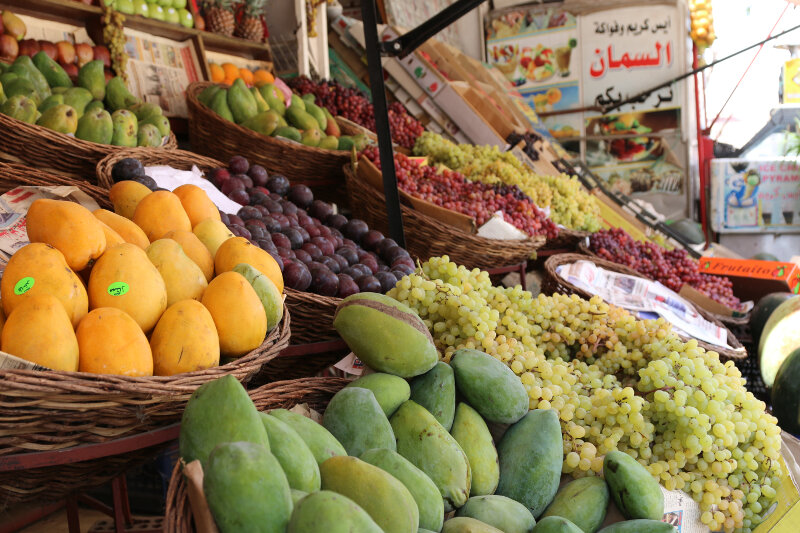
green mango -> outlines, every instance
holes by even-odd
[[[286,110],[285,101],[283,94],[274,84],[266,84],[259,87],[259,91],[271,110],[275,110],[282,116],[284,115]]]
[[[417,533],[438,533],[427,529],[421,528],[420,527],[417,531]]]
[[[38,111],[42,113],[48,109],[57,105],[64,105],[64,98],[63,94],[52,94],[48,97],[38,106]]]
[[[352,139],[357,151],[361,151],[368,146],[370,141],[366,134],[359,133],[351,137]]]
[[[508,429],[497,446],[500,468],[500,479],[496,493],[524,504],[531,512],[535,518],[539,517],[556,494],[559,484],[563,460],[563,444],[560,423],[556,411],[538,409],[529,412],[523,418]]]
[[[68,75],[61,66],[44,52],[41,51],[34,55],[32,60],[34,65],[42,74],[51,88],[58,87],[72,87],[73,84]]]
[[[542,516],[559,516],[567,519],[574,523],[585,533],[595,533],[601,526],[605,518],[609,500],[609,491],[605,481],[601,478],[593,476],[572,480],[561,488]]]
[[[88,104],[87,104],[84,110],[84,114],[88,113],[92,111],[100,109],[101,110],[105,110],[105,107],[102,101],[97,100],[93,100]]]
[[[306,101],[304,100],[299,96],[295,94],[292,94],[291,97],[290,107],[295,106],[300,109],[304,111],[305,111],[305,105]]]
[[[227,102],[227,90],[220,90],[212,99],[210,108],[223,118],[234,123],[234,118],[230,108]]]
[[[144,147],[158,147],[161,145],[162,141],[161,135],[157,127],[151,124],[138,124],[137,139],[137,146]]]
[[[317,122],[321,131],[325,131],[327,127],[327,119],[324,113],[321,108],[312,102],[306,102],[306,109],[307,113],[313,117]]]
[[[232,270],[244,276],[253,288],[260,299],[268,320],[268,332],[275,328],[283,318],[283,299],[280,292],[272,281],[258,270],[252,266],[246,263],[239,263]]]
[[[338,138],[332,135],[327,135],[322,138],[318,146],[318,147],[322,149],[333,150],[338,150]]]
[[[79,119],[75,136],[80,139],[102,144],[111,144],[113,137],[113,121],[110,113],[104,109],[96,107],[88,111]]]
[[[290,426],[273,416],[263,412],[259,415],[268,435],[271,451],[281,465],[291,488],[303,491],[308,493],[318,491],[320,487],[320,477],[318,465],[311,451],[302,439]]]
[[[179,443],[180,455],[187,463],[198,459],[205,468],[213,448],[222,443],[245,441],[264,446],[269,451],[269,439],[258,412],[243,386],[231,375],[227,375],[204,384],[197,388],[188,401],[181,420]],[[282,472],[278,464],[277,469]]]
[[[292,104],[286,111],[285,117],[289,124],[301,130],[307,130],[312,129],[319,130],[319,125],[315,118],[304,110]]]
[[[282,114],[279,118],[278,126],[281,127],[289,127],[288,123]]]
[[[365,451],[374,448],[386,448],[396,450],[395,438],[391,426],[371,390],[353,387],[343,389],[336,393],[327,406],[323,418],[323,426],[342,444],[349,455],[358,456]]]
[[[283,409],[277,409],[270,411],[270,415],[275,417],[289,425],[303,440],[313,454],[315,459],[319,465],[331,457],[338,456],[346,456],[347,453],[344,448],[329,431],[321,425],[306,417],[296,413]]]
[[[386,417],[391,417],[400,405],[410,398],[410,387],[407,381],[399,377],[390,374],[377,372],[379,373],[368,374],[357,379],[349,383],[346,387],[358,387],[371,390],[382,409]]]
[[[383,531],[367,513],[353,501],[347,497],[332,491],[321,491],[313,493],[296,504],[286,533],[383,533]]]
[[[64,94],[64,103],[73,107],[81,117],[86,111],[87,106],[93,101],[92,93],[88,90],[82,87],[73,87],[68,89]]]
[[[499,423],[510,424],[522,418],[529,411],[529,400],[527,392],[521,381],[505,363],[481,351],[469,349],[461,349],[455,351],[451,360],[451,365],[455,375],[455,382],[459,392],[469,404],[479,412],[486,420]]]
[[[597,533],[677,533],[677,527],[659,520],[637,519],[635,520],[628,520],[609,525]]]
[[[309,495],[309,493],[299,490],[291,489],[291,494],[293,506],[294,510],[302,499]]]
[[[312,93],[307,93],[303,95],[302,94],[301,98],[306,105],[307,107],[308,103],[312,103],[312,105],[315,101],[315,95]]]
[[[321,140],[321,132],[316,128],[313,128],[306,130],[302,133],[300,142],[306,146],[317,147]]]
[[[536,525],[533,530],[533,533],[583,533],[579,527],[565,518],[554,516],[549,516],[551,517],[542,518]]]
[[[327,126],[324,131],[327,135],[336,137],[338,139],[341,135],[341,131],[339,126],[335,119],[328,110],[327,108],[321,106],[321,109],[326,118],[327,122]]]
[[[148,124],[155,126],[158,130],[162,138],[166,137],[170,134],[171,128],[170,123],[168,118],[162,115],[156,116],[151,116],[143,120],[139,120],[139,125]]]
[[[4,91],[4,89],[1,83],[0,84],[0,105],[2,105],[7,99],[7,97]]]
[[[35,103],[33,99],[23,95],[18,94],[9,97],[1,106],[0,110],[4,114],[18,120],[34,125],[40,116]]]
[[[343,150],[348,151],[352,150],[355,145],[352,136],[341,135],[338,140],[338,150]]]
[[[471,470],[472,480],[470,491],[470,496],[476,496],[494,494],[499,482],[499,465],[498,456],[491,433],[482,417],[468,405],[462,402],[457,405],[455,412],[455,418],[451,430],[451,435],[457,441],[468,458]]]
[[[614,450],[605,455],[603,466],[604,477],[617,507],[626,519],[642,519],[659,520],[663,517],[664,509],[664,497],[658,482],[643,465],[626,453]]]
[[[17,76],[18,77],[13,78],[2,84],[7,98],[10,98],[17,95],[24,96],[31,99],[36,104],[37,108],[42,102],[39,98],[38,94],[33,87],[32,83],[28,80]]]
[[[536,525],[536,521],[528,509],[523,505],[509,498],[498,495],[484,495],[471,497],[466,504],[457,510],[456,516],[470,517],[492,526],[506,533],[531,533]]]
[[[67,134],[74,134],[77,129],[78,119],[77,112],[70,106],[61,104],[49,108],[42,113],[41,117],[37,120],[37,124],[57,132]]]
[[[409,400],[400,406],[390,420],[397,442],[397,451],[428,476],[436,485],[443,499],[446,513],[465,504],[470,494],[471,474],[468,459],[456,441],[428,411],[413,401]]]
[[[297,142],[301,142],[301,133],[296,128],[289,126],[280,126],[273,131],[273,137],[281,137],[292,140]]]
[[[198,97],[197,97],[200,102],[206,106],[210,106],[210,104],[213,98],[222,88],[221,86],[217,85],[211,85],[202,90]]]
[[[41,72],[36,67],[30,57],[26,56],[18,56],[12,65],[10,71],[31,82],[38,96],[37,104],[45,99],[52,94],[47,80]]]
[[[160,106],[149,102],[136,102],[128,108],[134,113],[139,121],[144,121],[155,117],[163,116],[163,111]]]
[[[456,517],[450,519],[445,522],[441,533],[506,533],[490,525],[469,517]]]
[[[119,76],[116,76],[108,81],[105,90],[105,101],[107,108],[113,112],[119,109],[128,109],[141,101],[129,91],[123,79]]]
[[[239,124],[252,117],[257,114],[257,105],[255,99],[246,86],[242,79],[238,77],[227,92],[227,104],[230,109],[236,123]]]
[[[434,367],[425,374],[415,377],[411,382],[410,387],[411,391],[410,399],[427,409],[447,431],[451,431],[455,410],[455,384],[453,370],[446,362],[438,361]]]
[[[249,89],[255,100],[256,104],[257,112],[261,113],[269,110],[269,106],[259,91],[256,87],[252,87]]]
[[[98,60],[87,62],[79,71],[77,81],[79,86],[85,88],[91,93],[93,98],[99,100],[104,100],[106,91],[106,86],[103,61]]]
[[[7,71],[1,74],[0,75],[0,84],[4,85],[4,86],[11,82],[13,80],[19,78],[19,76],[13,72]]]
[[[444,518],[444,508],[443,501],[437,487],[427,475],[398,453],[389,449],[384,448],[368,450],[360,455],[360,459],[385,471],[393,476],[406,486],[416,503],[419,511],[419,525],[424,528],[436,531],[441,529]]]
[[[245,441],[241,442],[223,442],[214,448],[203,468],[204,474],[203,488],[210,510],[221,533],[236,533],[246,531],[255,531],[267,533],[284,533],[291,517],[293,506],[289,485],[279,463],[266,447],[260,444]]]
[[[355,457],[337,456],[326,460],[320,467],[322,482],[322,489],[333,491],[349,498],[363,509],[385,533],[416,533],[419,526],[419,512],[413,496],[399,480],[381,469]]]
[[[10,68],[10,64],[0,61],[0,73],[4,73],[5,72]]]
[[[269,136],[273,134],[277,128],[280,116],[274,110],[269,110],[260,113],[244,121],[241,125],[258,133]]]
[[[70,87],[56,86],[58,87],[53,87],[52,86],[51,91],[53,95],[64,95]]]

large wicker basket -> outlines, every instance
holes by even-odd
[[[555,270],[561,265],[570,264],[580,260],[587,260],[587,256],[580,254],[565,253],[551,256],[545,261],[545,273],[542,283],[542,293],[547,294],[559,293],[564,294],[576,294],[583,298],[589,299],[594,295],[570,283],[561,277]],[[727,344],[732,347],[728,349],[709,344],[698,340],[698,344],[707,350],[717,352],[722,360],[739,360],[747,357],[747,351],[731,331],[703,309],[697,308],[698,313],[706,319],[725,329],[727,333]],[[642,277],[639,273],[625,266],[598,258],[589,259],[598,266],[606,270],[636,277]],[[679,335],[683,340],[689,340],[686,336]]]
[[[271,383],[250,392],[251,397],[259,411],[278,408],[289,408],[297,404],[306,403],[310,408],[320,411],[324,410],[333,395],[346,385],[350,381],[340,378],[305,378]],[[170,481],[167,496],[164,526],[164,533],[188,533],[195,530],[186,484],[181,471],[180,461],[173,471]]]
[[[186,95],[190,117],[189,126],[190,141],[193,149],[199,153],[224,161],[228,160],[235,155],[241,155],[263,166],[270,172],[278,172],[287,176],[292,182],[304,184],[312,188],[324,199],[335,201],[340,200],[335,193],[343,188],[342,167],[350,158],[350,153],[345,151],[321,149],[260,134],[229,121],[221,117],[198,100],[199,93],[213,83],[207,82],[194,82],[187,88]]]
[[[405,205],[401,206],[407,248],[410,254],[424,261],[430,257],[446,255],[460,265],[487,270],[503,266],[518,264],[532,258],[545,241],[544,236],[536,236],[523,240],[496,240],[488,239],[463,231],[424,214]],[[388,227],[385,198],[383,194],[358,177],[351,165],[346,165],[344,169],[347,185],[347,192],[354,215],[366,221],[371,228],[387,233]]]
[[[0,151],[4,158],[29,164],[42,169],[48,169],[58,173],[66,174],[88,181],[94,181],[96,164],[108,155],[125,148],[81,140],[37,125],[28,124],[0,113]],[[157,149],[165,151],[177,149],[177,140],[171,132],[162,147]]]

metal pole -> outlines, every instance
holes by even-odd
[[[397,185],[384,82],[380,48],[377,32],[377,18],[374,0],[361,0],[362,14],[365,37],[365,45],[372,100],[374,111],[380,159],[390,236],[396,241],[399,246],[405,248],[405,242],[399,196]]]

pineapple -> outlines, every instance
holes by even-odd
[[[205,4],[205,21],[207,30],[211,32],[229,36],[233,35],[235,24],[235,18],[232,6],[232,0],[207,0]]]
[[[263,42],[264,38],[264,31],[261,18],[267,0],[245,0],[243,7],[243,12],[236,27],[235,35],[251,41]]]

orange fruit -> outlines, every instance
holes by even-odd
[[[240,76],[245,83],[249,86],[253,84],[254,79],[254,75],[253,74],[250,70],[244,68],[240,68]]]
[[[258,85],[273,83],[275,80],[274,76],[268,71],[264,69],[259,69],[254,72],[254,76],[255,82]]]
[[[234,80],[240,77],[241,75],[238,67],[237,67],[231,63],[224,63],[222,66],[225,76],[226,80],[230,79]]]
[[[222,84],[223,83],[226,85],[232,85],[237,78],[238,80],[238,77],[235,78],[227,77],[223,80]]]
[[[225,78],[225,72],[223,68],[217,64],[213,63],[209,65],[209,69],[212,81],[216,83],[222,82]]]

